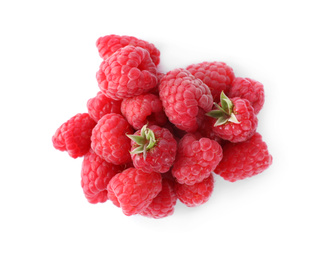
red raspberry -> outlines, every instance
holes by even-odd
[[[177,201],[177,197],[175,192],[174,189],[174,182],[166,179],[162,179],[162,189],[160,193],[155,197],[149,206],[140,213],[140,215],[148,217],[157,219],[166,217],[172,215],[174,212],[174,205],[175,207]]]
[[[195,77],[201,80],[210,88],[214,101],[218,102],[222,91],[226,92],[229,88],[235,77],[233,69],[223,62],[218,62],[204,62],[190,65],[186,69],[192,73]]]
[[[191,185],[202,181],[209,176],[216,167],[222,158],[222,149],[220,145],[216,142],[207,138],[202,138],[193,134],[186,134],[180,141],[178,145],[178,150],[175,163],[172,169],[172,174],[180,184],[184,184]]]
[[[151,58],[155,64],[156,65],[158,65],[160,60],[160,52],[154,45],[143,40],[141,40],[131,36],[108,35],[99,38],[96,43],[99,53],[100,56],[105,60],[108,58],[119,49],[129,45],[140,47],[147,50],[150,54]]]
[[[216,173],[221,176],[226,180],[233,182],[257,175],[267,169],[272,163],[272,157],[269,153],[266,143],[262,140],[262,136],[256,132],[250,139],[244,142],[240,143],[230,143],[226,144],[223,148],[223,158],[215,170],[215,174]]]
[[[107,193],[106,189],[109,182],[113,176],[120,172],[120,166],[118,166],[108,163],[99,156],[94,153],[91,149],[85,156],[82,164],[81,179],[81,185],[83,189],[85,195],[89,202],[92,203],[105,202],[107,199]]]
[[[88,113],[79,113],[71,118],[66,122],[61,125],[56,131],[52,138],[53,146],[57,149],[61,151],[67,151],[69,155],[73,158],[75,158],[83,156],[90,150],[92,129],[95,127],[96,123],[93,119],[91,119]]]
[[[96,97],[89,99],[87,103],[88,113],[92,119],[96,121],[97,122],[105,115],[111,113],[115,113],[120,114],[121,112],[121,101],[116,101],[111,99],[107,97],[100,91],[99,91],[96,96]]]
[[[153,200],[159,193],[162,189],[162,178],[160,174],[155,172],[150,173],[146,173],[140,170],[133,168],[129,168],[124,171],[120,173],[113,177],[108,185],[108,190],[113,192],[112,196],[116,198],[124,214],[128,216],[140,213],[141,212],[150,205]]]
[[[264,93],[264,89],[263,84],[257,81],[253,80],[249,78],[243,78],[237,77],[233,82],[231,87],[227,93],[227,94],[230,98],[237,97],[238,97],[249,100],[254,109],[255,114],[258,114],[262,107],[263,107],[265,99]]]
[[[157,73],[155,64],[153,63],[147,50],[139,47],[127,46],[117,51],[109,58],[101,63],[100,68],[96,75],[100,90],[108,97],[114,100],[118,100],[143,94],[148,92],[156,86],[157,82],[156,72]]]
[[[213,102],[212,96],[207,85],[200,80],[196,78],[188,71],[184,69],[176,69],[167,73],[161,80],[159,87],[159,93],[165,112],[171,123],[175,124],[180,129],[190,132],[196,131],[198,127],[197,117],[202,109],[207,112],[211,109]]]
[[[92,141],[91,146],[95,153],[101,157],[108,162],[117,165],[125,164],[131,160],[129,152],[131,147],[130,141],[126,134],[132,134],[133,130],[129,124],[123,116],[115,113],[111,113],[106,115],[102,117],[94,128],[92,132]]]
[[[177,149],[177,143],[173,136],[169,130],[155,125],[150,126],[148,129],[146,125],[142,129],[137,131],[134,135],[129,135],[127,136],[133,140],[131,142],[132,146],[131,155],[133,163],[136,168],[146,172],[156,172],[163,173],[169,171],[175,160]]]
[[[179,200],[184,204],[189,207],[193,207],[201,205],[208,201],[213,191],[214,187],[214,179],[212,174],[201,182],[197,183],[193,185],[189,185],[176,183],[175,186],[176,194]]]
[[[167,122],[167,118],[163,110],[162,104],[160,100],[156,95],[152,94],[143,94],[135,97],[127,98],[122,101],[121,107],[121,111],[124,116],[127,120],[133,127],[135,129],[141,129],[146,123],[152,124],[156,124],[160,126],[164,126]]]
[[[237,98],[228,99],[222,91],[221,96],[221,106],[215,103],[214,107],[219,109],[211,111],[208,115],[217,119],[216,122],[213,119],[211,125],[214,133],[223,139],[234,143],[246,141],[248,139],[255,133],[258,124],[258,120],[254,112],[254,110],[249,101],[245,99]]]

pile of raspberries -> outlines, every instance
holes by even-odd
[[[259,174],[271,165],[272,158],[262,137],[256,130],[258,123],[257,115],[264,104],[264,89],[261,83],[249,78],[235,77],[233,69],[223,62],[204,62],[173,70],[166,73],[160,72],[157,68],[160,61],[160,52],[154,45],[143,40],[128,36],[108,35],[98,39],[96,43],[100,55],[103,60],[96,75],[99,91],[95,96],[87,101],[87,113],[76,114],[58,128],[52,138],[53,146],[60,151],[66,151],[73,158],[83,157],[81,173],[81,185],[87,201],[94,204],[110,201],[128,216],[137,214],[153,218],[163,218],[173,214],[177,200],[189,207],[199,206],[208,201],[214,188],[213,174],[217,174],[226,180],[232,182]]]

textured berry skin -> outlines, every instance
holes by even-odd
[[[162,189],[162,178],[160,174],[155,172],[150,173],[146,173],[140,170],[133,168],[128,168],[111,179],[108,189],[114,192],[113,196],[117,199],[122,210],[124,214],[128,216],[140,213],[141,212],[150,205],[153,200],[159,193]]]
[[[186,134],[180,141],[178,144],[178,150],[175,163],[172,169],[172,174],[180,184],[192,185],[200,182],[207,178],[216,167],[222,158],[222,149],[220,145],[215,141],[208,138],[202,138],[193,134]]]
[[[160,100],[156,95],[152,94],[144,94],[137,96],[133,97],[124,99],[121,105],[121,111],[123,115],[127,120],[133,128],[137,130],[142,128],[146,123],[162,126],[167,123],[167,118],[163,110],[162,104]]]
[[[234,143],[238,142],[242,142],[248,140],[256,131],[258,123],[258,120],[254,112],[254,110],[249,101],[244,99],[238,98],[232,98],[231,100],[234,106],[233,108],[233,112],[240,123],[237,124],[233,122],[228,122],[222,125],[214,126],[215,120],[212,120],[212,128],[214,133],[218,136],[225,140],[227,140]],[[215,106],[212,108],[215,109]]]
[[[125,164],[131,160],[129,152],[131,147],[130,140],[125,134],[132,134],[133,130],[129,124],[123,116],[115,113],[111,113],[106,115],[102,117],[94,128],[92,132],[92,141],[91,146],[95,153],[108,162],[117,165]]]
[[[219,101],[221,91],[227,92],[230,87],[235,77],[234,73],[232,68],[225,64],[227,63],[214,61],[215,62],[204,62],[190,65],[186,69],[191,72],[192,75],[201,80],[210,88],[214,101],[217,102]]]
[[[213,174],[210,174],[209,177],[208,177],[201,182],[197,183],[193,185],[189,185],[176,183],[175,186],[176,194],[179,200],[184,204],[189,207],[193,207],[201,205],[207,202],[209,199],[213,191],[214,187],[214,181]]]
[[[95,127],[96,123],[93,119],[91,119],[88,113],[79,113],[74,116],[60,126],[56,131],[52,138],[53,146],[57,149],[61,151],[67,151],[69,155],[73,158],[77,158],[83,156],[90,150],[92,129]]]
[[[172,166],[175,160],[176,155],[177,151],[177,142],[169,130],[155,125],[147,127],[153,131],[157,142],[155,146],[147,151],[145,160],[142,153],[138,154],[131,154],[132,160],[135,168],[140,169],[146,172],[155,172],[164,173],[168,171]],[[132,151],[138,146],[132,139],[131,143]],[[140,136],[141,130],[139,130],[134,134]]]
[[[272,163],[272,157],[269,153],[266,143],[262,141],[262,137],[259,133],[255,133],[250,139],[244,142],[240,143],[230,143],[226,144],[223,148],[223,158],[215,170],[215,173],[219,175],[228,181],[233,182],[257,175],[267,169]]]
[[[237,97],[238,97],[249,100],[254,109],[255,114],[258,114],[262,107],[263,107],[265,99],[264,93],[264,89],[263,85],[259,82],[249,78],[242,78],[238,77],[233,81],[232,85],[227,94],[230,98]]]
[[[97,46],[100,57],[104,59],[105,60],[118,50],[128,45],[131,45],[136,47],[140,47],[147,50],[150,54],[151,58],[156,66],[157,65],[158,65],[160,61],[160,51],[152,44],[143,40],[141,40],[131,36],[122,36],[111,34],[113,35],[109,35],[101,37],[97,40],[96,45]]]
[[[193,132],[197,130],[198,126],[198,122],[197,117],[200,110],[207,112],[212,108],[213,100],[210,90],[207,85],[200,80],[196,78],[188,71],[184,69],[176,69],[167,73],[161,80],[159,87],[159,94],[166,114],[170,122],[174,124],[177,127],[188,132]]]
[[[99,91],[96,96],[96,97],[89,99],[87,103],[88,113],[89,114],[91,118],[97,122],[105,115],[110,113],[114,113],[121,114],[121,101],[116,101],[111,99],[107,97],[100,91]]]
[[[118,166],[108,163],[99,156],[94,153],[91,149],[85,156],[82,164],[81,177],[81,184],[85,196],[89,202],[94,204],[100,202],[105,202],[107,199],[107,186],[113,176],[120,172],[120,166]]]
[[[162,182],[162,189],[160,193],[155,197],[149,206],[140,213],[140,215],[156,219],[163,218],[172,215],[174,212],[174,208],[176,204],[177,200],[177,198],[176,194],[174,190],[174,182],[167,179],[163,179]]]
[[[96,75],[100,90],[108,97],[114,100],[118,100],[143,94],[154,88],[158,83],[156,75],[157,71],[155,65],[151,59],[148,51],[140,47],[128,46],[118,50],[109,58],[101,63],[100,68]]]

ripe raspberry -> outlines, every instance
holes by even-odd
[[[201,80],[210,88],[214,101],[218,102],[222,91],[226,92],[230,87],[235,77],[233,69],[223,62],[201,62],[203,63],[193,64],[185,68],[193,74],[197,78]]]
[[[193,134],[186,134],[180,141],[178,145],[178,150],[175,163],[172,169],[172,174],[180,184],[184,184],[191,185],[202,181],[209,176],[216,167],[222,158],[222,149],[220,145],[215,141],[207,138],[202,138]]]
[[[152,94],[143,94],[135,97],[127,98],[122,101],[121,107],[121,111],[123,115],[134,129],[141,129],[146,123],[162,126],[167,123],[167,118],[163,110],[162,104],[160,100],[156,95]]]
[[[111,113],[106,115],[102,117],[94,128],[92,132],[92,141],[91,146],[95,153],[101,157],[108,162],[117,165],[125,164],[131,160],[129,152],[131,147],[129,138],[125,134],[132,134],[133,130],[129,124],[123,116],[115,113]]]
[[[234,143],[246,141],[248,139],[255,133],[258,124],[258,120],[254,112],[254,110],[249,101],[244,99],[238,98],[233,98],[230,100],[222,91],[220,99],[221,106],[215,103],[215,107],[219,109],[211,111],[208,115],[217,119],[216,122],[213,119],[211,125],[214,133],[223,139]]]
[[[207,85],[200,80],[196,78],[188,71],[184,69],[176,69],[167,73],[161,80],[159,87],[159,94],[166,114],[171,123],[175,124],[179,128],[188,132],[196,131],[198,127],[197,117],[202,109],[207,112],[211,109],[213,102],[213,98]]]
[[[98,48],[99,55],[105,60],[108,58],[119,49],[124,47],[128,45],[131,45],[136,47],[140,47],[147,50],[150,54],[151,58],[157,67],[158,63],[159,65],[160,57],[160,52],[154,45],[143,40],[141,40],[131,36],[108,35],[99,38],[96,43],[97,48]]]
[[[267,169],[272,163],[272,157],[269,153],[266,143],[262,140],[262,136],[256,132],[250,139],[244,142],[240,143],[230,143],[226,144],[223,148],[223,158],[215,170],[215,173],[221,176],[226,180],[233,182],[257,175]]]
[[[174,189],[174,182],[167,179],[163,179],[162,182],[162,189],[160,193],[155,197],[149,206],[140,213],[140,215],[148,217],[157,219],[166,217],[172,215],[174,212],[174,205],[175,207],[177,201],[177,197],[175,192]]]
[[[90,117],[88,113],[79,113],[71,118],[66,122],[61,125],[56,131],[52,138],[53,146],[57,149],[61,151],[67,151],[69,155],[73,158],[75,158],[83,156],[90,150],[92,130],[97,123],[92,119]]]
[[[155,172],[150,173],[146,173],[140,170],[133,168],[129,168],[124,171],[120,173],[113,177],[108,185],[108,191],[113,191],[112,197],[116,198],[124,214],[128,216],[140,213],[141,212],[150,205],[153,200],[159,193],[162,189],[162,178],[160,174]]]
[[[132,160],[135,167],[136,168],[146,172],[156,172],[163,173],[169,171],[175,160],[177,149],[177,143],[173,136],[169,130],[155,125],[153,125],[148,128],[145,124],[140,131],[139,129],[134,135],[128,135],[129,138],[132,139],[131,143],[132,147],[131,154]]]
[[[257,81],[253,80],[249,78],[243,78],[237,77],[233,82],[231,87],[227,93],[227,95],[231,98],[236,97],[240,97],[240,98],[249,100],[254,109],[254,114],[258,114],[262,107],[263,107],[265,99],[264,94],[264,89],[263,84]]]
[[[111,113],[121,114],[121,101],[116,101],[111,99],[107,97],[100,91],[99,91],[96,96],[96,97],[89,99],[87,103],[88,113],[89,114],[91,118],[97,122],[105,115]]]
[[[147,50],[139,47],[127,46],[118,50],[109,58],[101,63],[100,68],[96,75],[100,90],[108,97],[114,100],[118,100],[143,94],[148,92],[156,86],[157,82],[156,72],[157,73],[155,64],[153,63]]]
[[[108,163],[99,156],[95,154],[93,150],[90,150],[85,156],[82,164],[81,179],[81,185],[83,189],[84,194],[90,203],[106,202],[107,198],[107,193],[106,189],[109,182],[113,176],[120,172],[120,166],[118,166]]]
[[[189,185],[176,183],[175,186],[176,194],[179,200],[184,204],[189,207],[193,207],[201,205],[208,201],[213,191],[214,187],[214,179],[212,174],[201,182],[197,183],[193,185]]]

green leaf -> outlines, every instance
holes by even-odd
[[[209,112],[205,115],[207,115],[214,118],[218,118],[222,117],[224,113],[222,112],[224,111],[218,110],[213,110]]]
[[[222,109],[226,114],[230,115],[232,112],[233,104],[229,98],[225,95],[223,91],[222,91],[220,96],[220,100]]]
[[[215,122],[214,127],[218,126],[223,125],[228,121],[228,118],[226,117],[221,117]]]
[[[136,148],[129,153],[133,154],[139,154],[144,152],[144,146],[140,146]]]
[[[129,138],[139,145],[144,144],[145,144],[146,141],[144,137],[136,135],[127,135],[128,139]]]
[[[231,116],[228,121],[232,122],[236,124],[240,124],[241,122],[238,121],[234,113],[232,113]]]

